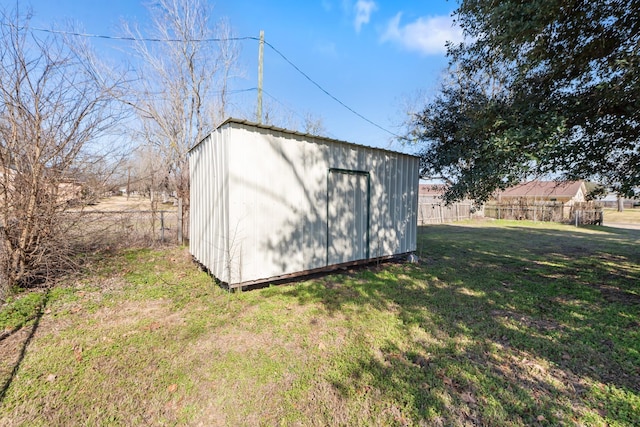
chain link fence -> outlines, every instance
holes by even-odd
[[[78,225],[73,229],[80,234],[76,238],[83,240],[90,245],[104,245],[112,247],[141,246],[151,246],[167,244],[182,244],[186,237],[184,231],[186,227],[188,231],[188,224],[183,224],[179,210],[137,210],[135,211],[86,211],[77,217]]]

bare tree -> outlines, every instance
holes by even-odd
[[[159,0],[148,6],[151,17],[151,28],[146,32],[124,23],[125,32],[136,39],[134,49],[141,61],[135,90],[136,96],[130,103],[136,110],[142,121],[138,137],[155,148],[162,158],[167,170],[167,179],[171,187],[184,202],[183,209],[188,211],[189,183],[187,152],[214,128],[216,120],[224,118],[227,101],[227,82],[234,70],[238,55],[238,48],[228,23],[224,20],[216,29],[210,22],[211,10],[204,0]],[[219,96],[216,100],[214,93],[217,88]]]
[[[312,113],[308,113],[304,115],[304,121],[303,132],[308,134],[317,135],[321,136],[326,133],[326,127],[325,129],[323,118],[320,116],[316,116]]]
[[[219,69],[219,77],[214,82],[216,90],[218,94],[217,101],[217,109],[214,111],[213,122],[215,126],[225,120],[228,113],[228,95],[229,97],[228,84],[230,79],[238,77],[242,77],[243,73],[237,67],[239,57],[240,49],[229,20],[222,18],[217,26],[217,37],[221,40],[218,44],[218,58],[217,62]]]
[[[77,172],[87,170],[88,160],[94,159],[99,150],[89,147],[119,119],[114,113],[111,93],[117,84],[97,79],[96,69],[89,65],[61,38],[53,35],[42,38],[30,31],[30,13],[23,14],[17,9],[11,12],[0,10],[0,271],[1,280],[0,299],[4,298],[8,289],[14,286],[26,286],[49,279],[54,273],[72,262],[69,251],[72,243],[66,237],[68,229],[74,225],[65,214],[70,208],[70,202],[82,194]]]
[[[306,133],[313,135],[322,136],[326,134],[327,130],[324,124],[324,120],[322,116],[309,111],[301,114],[291,107],[284,104],[274,98],[267,98],[263,108],[264,113],[263,124],[270,126],[274,126]]]
[[[168,176],[168,172],[158,151],[151,146],[147,145],[142,145],[135,150],[132,154],[128,165],[129,177],[129,191],[134,191],[144,195],[149,195],[153,192],[169,190],[165,188],[168,184],[165,178]]]

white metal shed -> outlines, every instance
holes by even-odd
[[[419,166],[417,157],[397,152],[363,146],[230,118],[189,151],[190,183],[190,253],[219,280],[231,287],[271,281],[357,263],[407,254],[416,250],[418,184]]]

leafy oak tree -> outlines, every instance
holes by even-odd
[[[408,138],[423,144],[421,170],[423,177],[439,177],[449,181],[448,201],[469,197],[480,201],[486,200],[496,189],[505,188],[523,179],[550,174],[567,179],[594,179],[624,195],[631,195],[640,184],[640,28],[640,0],[462,0],[454,16],[466,34],[464,43],[448,46],[449,75],[439,94],[409,121]]]

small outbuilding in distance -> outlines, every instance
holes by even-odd
[[[217,279],[231,288],[274,281],[355,264],[401,256],[416,251],[419,162],[415,156],[382,149],[368,147],[230,118],[223,123],[189,151],[190,185],[190,253]]]

